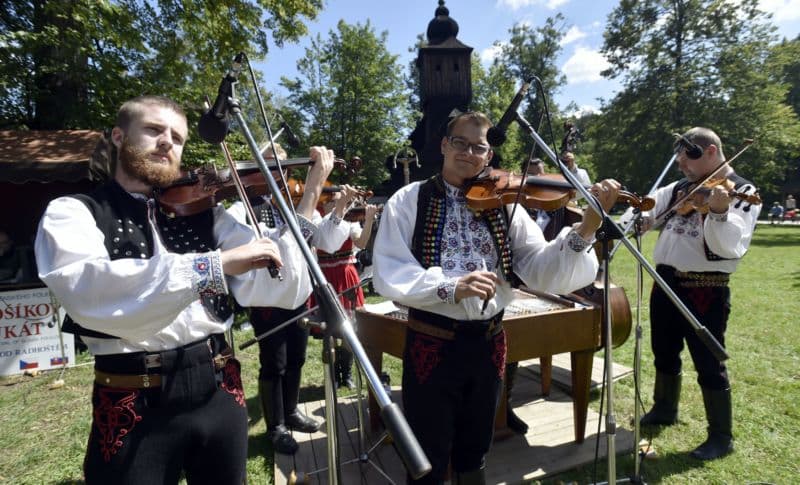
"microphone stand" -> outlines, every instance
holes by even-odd
[[[610,323],[609,293],[608,289],[609,277],[607,269],[608,263],[607,239],[617,238],[649,273],[695,330],[699,338],[720,362],[729,358],[725,350],[708,330],[697,319],[638,250],[624,237],[621,229],[605,212],[599,202],[576,178],[524,117],[516,112],[516,120],[523,129],[527,130],[537,145],[553,160],[563,175],[585,199],[591,208],[603,217],[603,223],[597,235],[598,239],[605,239],[604,243],[604,300],[603,321],[606,346],[605,359],[605,374],[608,375],[606,428],[608,455],[608,483],[616,483],[616,453],[615,449],[616,423],[613,411],[612,347],[612,331]]]
[[[667,163],[661,173],[652,186],[646,195],[650,196],[650,195],[654,194],[659,187],[663,179],[671,168],[677,157],[677,153],[675,153]],[[636,222],[638,217],[635,217],[628,221],[623,229],[623,234],[627,235]],[[621,243],[617,242],[608,257],[612,260]]]
[[[231,95],[226,99],[228,111],[233,114],[248,144],[254,158],[273,194],[273,199],[287,226],[292,233],[305,259],[314,284],[315,297],[319,304],[322,316],[327,326],[327,347],[323,353],[323,361],[325,368],[326,428],[328,436],[328,484],[335,485],[341,483],[335,407],[336,399],[333,381],[333,369],[332,348],[329,343],[334,332],[342,336],[366,375],[368,383],[376,398],[387,430],[393,439],[397,450],[410,475],[415,478],[420,478],[431,470],[431,466],[409,426],[398,405],[391,401],[356,335],[351,321],[346,315],[334,290],[327,281],[284,198],[279,196],[280,192],[243,115],[238,100]]]

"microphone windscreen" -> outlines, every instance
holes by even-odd
[[[495,147],[502,145],[506,140],[507,136],[505,131],[501,129],[496,126],[493,126],[488,129],[486,137],[489,144]]]
[[[227,118],[218,119],[210,111],[203,114],[200,119],[198,125],[198,130],[200,138],[209,143],[214,144],[218,144],[224,141],[229,129]]]

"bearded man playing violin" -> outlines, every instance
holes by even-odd
[[[57,198],[49,204],[39,226],[35,246],[39,275],[70,315],[64,328],[80,334],[95,358],[95,381],[92,398],[93,418],[84,463],[85,483],[177,483],[183,474],[190,484],[219,483],[241,484],[245,479],[247,452],[247,413],[239,367],[223,334],[234,321],[227,297],[231,293],[242,306],[299,305],[308,296],[299,290],[307,272],[300,250],[290,234],[258,239],[251,229],[237,222],[221,205],[192,216],[169,218],[161,212],[153,190],[168,185],[178,177],[183,148],[189,136],[185,113],[173,100],[157,96],[139,96],[121,105],[110,139],[119,153],[113,178],[92,193]],[[320,186],[333,166],[333,154],[323,147],[311,148],[311,157],[320,161],[309,173],[310,186]],[[304,231],[314,232],[310,212],[297,214]],[[280,269],[284,281],[273,279],[265,269],[271,262]]]
[[[753,184],[736,174],[732,167],[726,164],[719,136],[708,128],[694,127],[682,135],[676,135],[675,149],[679,168],[686,178],[656,190],[656,206],[651,212],[642,214],[642,231],[652,227],[656,215],[665,222],[654,251],[655,268],[692,313],[723,346],[730,307],[729,278],[748,249],[762,204],[734,199],[728,185],[745,194],[755,194],[756,190]],[[650,301],[651,343],[656,371],[653,408],[641,418],[641,425],[671,425],[677,423],[682,364],[680,356],[685,341],[698,374],[697,381],[701,388],[708,425],[707,440],[690,453],[693,458],[712,461],[733,451],[731,390],[725,363],[718,361],[698,337],[694,329],[673,304],[659,286],[654,284]],[[709,189],[704,189],[703,202],[692,196],[687,205],[675,209],[674,205],[708,177],[722,181]]]
[[[374,287],[380,294],[409,307],[409,323],[403,361],[403,408],[410,425],[433,467],[432,472],[413,483],[442,484],[450,462],[456,475],[455,483],[485,483],[484,460],[492,439],[494,418],[505,370],[506,342],[502,324],[503,309],[513,300],[511,285],[520,280],[532,288],[555,293],[568,293],[592,282],[599,266],[594,252],[588,249],[602,218],[591,210],[580,224],[565,229],[549,244],[525,210],[517,210],[510,222],[511,207],[503,205],[477,213],[468,208],[464,194],[469,182],[484,171],[493,155],[485,134],[492,123],[484,114],[474,112],[461,114],[450,121],[440,147],[444,158],[441,173],[426,181],[412,183],[400,189],[386,203],[374,247]],[[620,184],[610,179],[590,188],[606,210],[616,201]]]

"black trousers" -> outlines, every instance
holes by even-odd
[[[206,352],[193,352],[180,349],[163,353],[162,386],[154,389],[116,388],[95,384],[92,397],[93,420],[84,463],[86,484],[177,484],[183,472],[189,484],[242,484],[246,476],[247,444],[247,415],[239,363],[234,359],[229,359],[221,370],[216,370],[207,343],[202,342]],[[100,359],[95,361],[97,369],[112,373],[108,360]]]
[[[506,339],[504,330],[489,338],[484,335],[463,335],[457,333],[454,340],[446,340],[408,329],[403,360],[402,392],[404,412],[410,426],[432,465],[432,472],[416,481],[409,478],[409,483],[428,484],[442,484],[451,460],[455,472],[467,472],[481,468],[492,441],[496,408],[499,400],[506,356]]]
[[[296,323],[292,323],[277,332],[258,342],[260,367],[259,374],[259,380],[272,380],[285,375],[287,369],[301,369],[305,362],[309,331]],[[306,310],[307,306],[303,305],[295,309],[289,310],[269,307],[251,308],[250,319],[256,335],[264,333]]]
[[[725,362],[718,361],[699,338],[692,327],[658,285],[654,285],[650,298],[651,345],[655,360],[655,367],[657,371],[670,375],[679,375],[682,368],[681,353],[686,343],[698,375],[698,383],[705,388],[721,390],[730,388]],[[724,337],[730,312],[730,290],[728,286],[706,287],[687,287],[682,285],[686,283],[676,278],[671,268],[659,265],[657,271],[692,313],[724,347],[725,343]]]

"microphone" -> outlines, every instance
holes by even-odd
[[[518,92],[505,112],[498,123],[487,130],[487,140],[491,146],[500,146],[506,141],[506,131],[508,127],[516,118],[517,111],[532,83],[535,78],[533,76],[524,81]]]
[[[686,155],[689,159],[694,160],[701,158],[703,153],[703,149],[698,145],[692,142],[685,136],[676,134],[678,138],[677,143],[684,146]]]
[[[235,58],[231,68],[221,82],[217,96],[211,108],[201,116],[198,125],[198,131],[201,139],[209,143],[218,144],[222,142],[227,134],[228,130],[227,110],[228,111],[227,99],[233,95],[233,84],[237,82],[237,78],[242,68],[244,53],[240,52]]]
[[[287,138],[287,142],[290,147],[295,149],[300,146],[300,142],[298,138],[290,127],[286,121],[281,118],[282,121],[280,126],[285,130]]]

